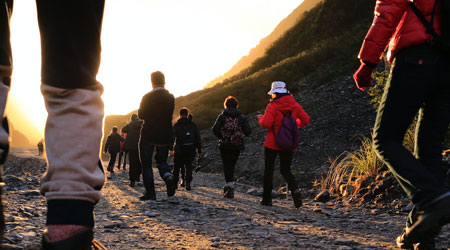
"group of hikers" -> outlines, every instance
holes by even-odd
[[[364,90],[371,86],[373,73],[387,48],[387,58],[393,65],[377,115],[373,137],[376,153],[388,166],[414,205],[408,217],[405,229],[395,241],[403,249],[435,249],[435,240],[443,226],[450,222],[450,189],[444,185],[441,156],[443,139],[450,122],[450,85],[448,80],[450,48],[448,44],[450,7],[448,0],[377,0],[375,8],[375,15],[359,54],[361,65],[353,76],[358,88]],[[36,0],[37,14],[41,38],[42,65],[41,70],[41,89],[48,114],[45,131],[45,146],[48,168],[41,181],[41,192],[47,200],[47,218],[42,240],[42,249],[107,249],[93,237],[95,204],[101,199],[101,189],[105,181],[104,169],[99,159],[104,105],[101,96],[104,88],[96,79],[100,63],[100,38],[105,0],[68,0],[60,1]],[[173,138],[173,129],[176,137],[186,136],[178,133],[188,122],[185,117],[187,110],[180,112],[180,118],[176,125],[171,125],[175,99],[164,87],[164,74],[155,71],[152,75],[153,90],[143,97],[136,119],[122,129],[128,138],[138,140],[128,150],[131,166],[141,165],[145,190],[141,200],[156,199],[152,167],[152,160],[154,153],[160,176],[166,184],[168,196],[174,196],[178,177],[177,170],[171,173],[167,160]],[[258,118],[261,126],[267,129],[265,148],[264,192],[261,205],[271,205],[272,176],[275,158],[279,155],[282,174],[288,183],[296,207],[301,206],[301,195],[289,167],[295,147],[284,144],[294,132],[288,128],[305,125],[310,121],[308,116],[289,93],[284,82],[274,81],[270,93],[273,99],[268,105],[264,115]],[[250,133],[244,117],[239,112],[237,99],[230,97],[225,102],[225,110],[218,118],[213,130],[221,142],[220,150],[224,166],[225,182],[225,197],[233,197],[233,170],[242,148],[230,146],[244,136]],[[9,132],[5,109],[11,82],[12,62],[9,25],[13,7],[13,0],[0,0],[0,115],[2,119],[0,130],[0,164],[4,163],[9,150]],[[402,144],[404,134],[418,111],[415,152],[411,154]],[[187,145],[188,151],[176,151],[185,146],[175,141],[174,155],[179,163],[175,169],[192,159],[194,150],[201,154],[201,145]],[[0,202],[0,231],[2,235],[5,227],[3,208]],[[238,127],[242,128],[241,134],[231,137],[226,131]],[[73,136],[83,130],[84,137]],[[138,181],[137,169],[132,180]],[[139,137],[135,127],[141,127]]]
[[[122,151],[129,152],[129,159],[130,163],[129,172],[130,186],[134,187],[139,180],[142,172],[145,191],[139,200],[156,200],[156,195],[152,167],[152,159],[154,154],[157,168],[161,177],[165,183],[168,197],[172,197],[178,188],[181,170],[181,186],[190,192],[192,179],[193,163],[196,156],[201,157],[202,143],[199,129],[189,113],[188,109],[184,107],[179,110],[179,119],[172,126],[172,119],[174,108],[174,98],[165,87],[165,76],[161,71],[151,73],[152,90],[143,97],[137,114],[132,114],[130,122],[121,129],[122,135],[118,134],[118,128],[114,126],[105,143],[104,152],[109,152],[110,158],[107,170],[113,174],[116,160],[116,155]],[[311,119],[288,90],[285,83],[281,81],[272,82],[272,88],[268,93],[272,98],[264,114],[258,118],[260,125],[268,131],[265,144],[264,194],[260,204],[272,206],[273,173],[276,157],[280,155],[280,166],[281,172],[287,183],[292,195],[295,207],[299,208],[302,204],[302,199],[300,191],[291,170],[291,163],[294,152],[298,145],[298,127],[308,125]],[[224,102],[224,110],[217,118],[212,128],[213,133],[219,140],[219,149],[222,160],[225,180],[224,191],[224,198],[234,198],[234,170],[241,151],[244,149],[244,137],[250,135],[251,129],[246,117],[241,114],[237,98],[229,95]],[[168,159],[169,155],[173,156],[173,171],[169,168]],[[276,135],[288,136],[282,139],[276,139]]]

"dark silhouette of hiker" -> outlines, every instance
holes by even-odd
[[[104,152],[107,153],[107,151],[110,155],[110,159],[107,170],[111,173],[114,173],[114,167],[116,160],[117,154],[121,151],[121,145],[119,144],[125,140],[118,134],[118,128],[114,126],[112,129],[112,133],[108,136],[105,146]]]
[[[123,160],[123,170],[127,169],[126,168],[127,152],[123,149],[124,141],[120,143],[121,151],[120,149],[118,160],[118,167],[119,171],[122,163],[122,158]],[[121,137],[125,140],[127,136],[127,134],[123,132],[123,128],[122,127],[121,133]]]
[[[132,114],[130,123],[129,123],[122,128],[122,131],[127,134],[124,144],[123,148],[129,155],[129,174],[130,186],[133,187],[135,186],[136,182],[139,182],[142,169],[139,157],[139,149],[138,147],[141,130],[142,125],[143,121],[139,120],[136,114]]]
[[[310,118],[303,108],[298,104],[293,96],[288,91],[284,82],[278,81],[272,82],[272,89],[267,93],[273,97],[266,108],[263,116],[258,117],[260,126],[268,130],[264,145],[265,149],[264,154],[265,159],[264,182],[264,186],[263,197],[261,201],[261,205],[272,206],[273,173],[275,161],[278,154],[280,157],[280,171],[287,183],[292,196],[296,208],[300,207],[302,203],[301,193],[299,189],[296,181],[291,171],[291,163],[295,149],[288,151],[284,151],[280,149],[275,140],[275,136],[279,131],[282,125],[285,113],[289,112],[292,117],[297,120],[297,127],[305,126],[309,124]]]
[[[39,156],[43,155],[44,147],[43,139],[41,139],[38,143],[37,145],[38,149],[38,156]]]
[[[96,79],[100,61],[100,38],[104,5],[104,0],[70,0],[58,1],[36,0],[37,16],[40,30],[42,62],[41,69],[41,87],[48,115],[45,132],[46,153],[48,168],[41,181],[41,193],[45,196],[47,203],[47,229],[43,234],[42,249],[106,249],[93,239],[94,215],[94,207],[101,197],[100,190],[106,178],[99,159],[102,134],[103,104],[101,97],[104,88]],[[13,7],[13,0],[0,0],[0,117],[4,118],[4,107],[9,89],[12,66],[9,25]],[[6,119],[4,119],[0,133],[0,163],[4,162],[8,147],[8,132]],[[81,130],[84,136],[76,136]]]
[[[182,182],[185,183],[186,190],[190,191],[191,187],[193,166],[192,165],[197,154],[200,158],[201,152],[201,141],[200,132],[197,126],[189,117],[189,112],[187,108],[182,108],[179,112],[180,117],[173,127],[173,132],[174,140],[175,144],[171,153],[174,154],[174,179],[175,183],[178,183],[180,171],[183,167],[185,170],[185,175],[186,176],[182,175]]]
[[[233,182],[234,178],[234,170],[241,151],[244,149],[244,137],[250,135],[251,129],[245,116],[243,116],[238,108],[238,100],[232,96],[228,96],[224,102],[224,106],[225,110],[219,115],[214,124],[212,130],[214,134],[219,140],[219,148],[223,164],[225,181],[224,192],[224,197],[229,198],[234,198],[234,186]]]
[[[450,214],[450,191],[446,186],[441,159],[442,143],[450,121],[450,87],[448,76],[450,69],[449,59],[439,47],[432,45],[436,40],[432,33],[434,31],[439,36],[442,31],[442,23],[441,4],[448,4],[448,1],[423,0],[415,2],[379,0],[375,7],[375,17],[362,45],[359,55],[362,64],[354,75],[357,87],[364,90],[372,84],[372,73],[389,44],[388,59],[392,64],[391,73],[380,104],[375,124],[373,137],[375,149],[379,158],[385,162],[414,205],[414,209],[410,212],[404,232],[396,239],[398,246],[408,249],[434,249],[434,240],[443,225],[449,222]],[[402,144],[406,132],[418,112],[416,128],[414,154],[410,153]],[[421,14],[429,25],[429,30],[419,18]]]
[[[143,169],[143,178],[145,189],[144,195],[139,198],[142,200],[156,200],[156,195],[152,167],[152,159],[154,152],[157,167],[161,177],[165,181],[168,197],[174,196],[175,192],[176,184],[167,162],[169,150],[172,138],[172,117],[174,109],[174,96],[165,89],[165,78],[163,72],[157,71],[151,74],[151,79],[153,90],[143,96],[138,113],[139,118],[144,120],[140,138],[139,147],[141,164]]]
[[[186,169],[184,165],[182,166],[180,166],[180,170],[181,180],[180,185],[181,187],[185,187],[186,183],[185,184],[186,176]],[[193,115],[190,113],[189,112],[188,119],[192,121],[193,121]],[[197,159],[200,159],[201,158],[201,154],[197,154]],[[194,160],[195,162],[195,159]]]

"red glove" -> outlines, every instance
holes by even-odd
[[[361,64],[358,70],[357,70],[353,76],[354,79],[357,87],[361,90],[363,91],[372,85],[372,74],[374,70],[375,69],[369,66],[364,63],[361,63]]]

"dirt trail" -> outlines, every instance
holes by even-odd
[[[306,200],[304,206],[299,209],[293,208],[292,200],[283,198],[275,199],[273,208],[259,205],[259,197],[251,194],[256,190],[246,191],[255,187],[238,185],[234,200],[222,198],[223,177],[219,175],[195,173],[192,192],[181,189],[177,190],[175,204],[169,203],[165,192],[165,188],[155,169],[157,193],[157,201],[139,201],[139,197],[144,189],[141,183],[133,188],[128,186],[128,173],[122,170],[111,176],[103,189],[104,198],[96,207],[96,237],[110,249],[299,249],[397,249],[394,243],[395,237],[401,232],[406,214],[400,213],[392,215],[375,208],[364,208],[346,207],[341,204],[328,203],[324,204]],[[4,249],[36,249],[45,223],[45,201],[38,193],[38,175],[26,173],[19,177],[8,177],[9,183],[7,187],[7,229]],[[446,249],[450,247],[450,229],[446,227],[438,240],[438,247]]]

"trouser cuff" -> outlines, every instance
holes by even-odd
[[[94,204],[90,202],[81,200],[49,200],[47,203],[48,208],[46,225],[79,225],[86,226],[92,228],[94,227]]]

